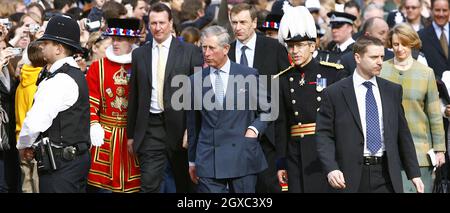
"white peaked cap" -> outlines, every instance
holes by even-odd
[[[309,40],[314,41],[317,37],[315,22],[313,17],[307,8],[303,6],[299,6],[293,7],[285,0],[283,7],[284,14],[280,22],[279,32],[278,35],[278,39],[281,44],[285,44],[285,42],[290,40],[295,41],[302,41]]]
[[[321,8],[320,1],[318,0],[306,0],[305,3],[305,7],[308,9],[319,9]]]

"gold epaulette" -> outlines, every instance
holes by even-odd
[[[342,69],[345,67],[341,64],[339,64],[326,61],[320,61],[320,64],[326,66],[332,67],[338,69]]]
[[[281,75],[288,71],[292,68],[296,66],[292,63],[291,65],[284,70],[273,76],[272,79],[275,79]]]

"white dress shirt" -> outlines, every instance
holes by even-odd
[[[58,73],[52,78],[43,80],[39,85],[34,96],[34,102],[32,108],[27,112],[18,140],[17,149],[21,149],[29,147],[33,144],[40,133],[46,131],[52,124],[53,120],[58,114],[58,113],[66,110],[72,106],[77,100],[79,95],[78,86],[74,79],[64,73]],[[54,72],[66,63],[74,67],[79,68],[73,57],[66,57],[55,62],[48,71],[52,74]]]
[[[242,63],[240,61],[242,53],[241,49],[244,45],[248,47],[245,52],[248,64],[248,66],[253,68],[254,63],[254,59],[256,42],[256,40],[257,36],[255,32],[253,35],[247,43],[248,44],[244,44],[238,40],[236,40],[236,62],[240,64]]]
[[[158,44],[153,38],[152,47],[152,88],[151,95],[150,112],[153,113],[160,113],[164,110],[159,107],[158,102],[158,94],[156,90],[157,90],[159,82],[158,83],[157,74],[157,64],[159,56],[158,45]],[[170,37],[163,42],[162,43],[161,54],[163,54],[163,58],[166,62],[166,66],[167,66],[167,62],[170,46],[172,40],[172,36],[168,36]]]
[[[366,94],[368,89],[363,85],[364,82],[369,81],[373,83],[372,90],[374,95],[378,110],[380,129],[382,146],[380,150],[374,155],[380,157],[381,157],[385,149],[384,142],[384,135],[383,114],[381,100],[381,98],[377,82],[375,77],[373,77],[369,80],[366,80],[360,76],[355,69],[353,76],[354,89],[355,91],[358,107],[364,138],[364,151],[363,156],[372,156],[371,152],[367,148],[367,144],[366,121]]]

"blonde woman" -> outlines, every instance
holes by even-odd
[[[411,54],[413,49],[420,49],[421,42],[416,31],[407,24],[403,23],[395,26],[389,33],[387,44],[394,52],[394,58],[384,62],[380,76],[395,83],[402,85],[403,89],[403,104],[408,125],[412,135],[421,171],[421,177],[425,186],[425,192],[431,192],[433,183],[432,178],[433,166],[427,152],[433,148],[436,156],[432,156],[436,161],[438,167],[443,165],[445,162],[444,154],[446,149],[445,145],[442,115],[440,113],[440,105],[437,87],[434,73],[432,69],[422,64],[413,58]],[[414,187],[407,180],[405,173],[402,173],[404,192],[415,192]]]

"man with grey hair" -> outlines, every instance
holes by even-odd
[[[248,87],[244,80],[258,77],[258,70],[232,62],[227,55],[230,48],[229,41],[229,36],[226,30],[219,26],[212,26],[205,29],[202,33],[201,39],[203,54],[207,67],[191,76],[191,100],[193,109],[187,111],[187,121],[189,148],[188,147],[189,171],[191,179],[197,186],[197,191],[205,193],[225,193],[229,192],[242,193],[255,193],[257,174],[267,168],[267,163],[257,137],[263,133],[269,122],[261,120],[261,116],[263,112],[261,109],[252,109],[251,103],[242,108],[239,104],[243,99],[246,103],[256,98],[255,86],[249,83]],[[201,91],[201,95],[194,95],[195,91]],[[208,107],[206,102],[215,107]]]

